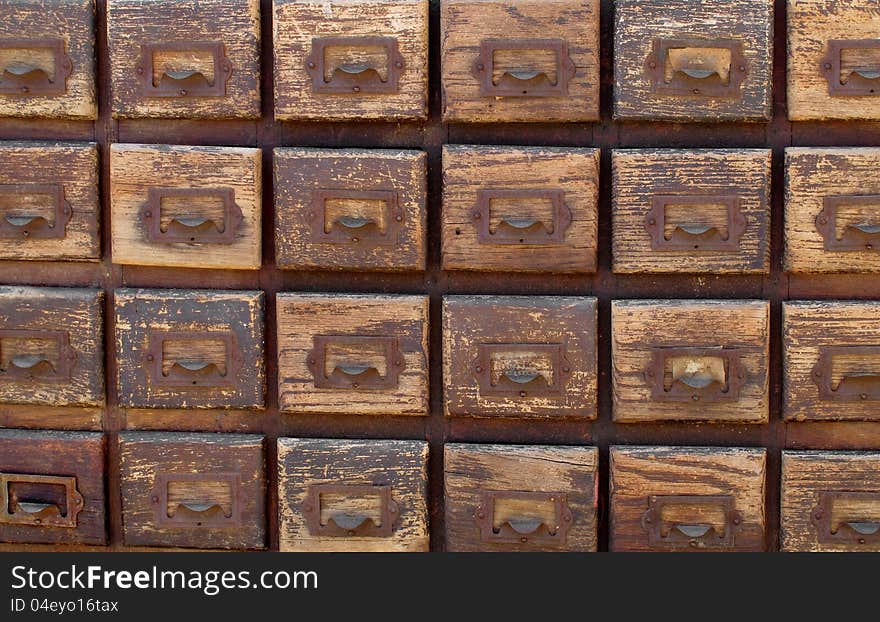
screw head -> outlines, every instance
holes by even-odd
[[[159,497],[154,495],[151,499],[153,503],[158,503],[159,501]]]
[[[865,400],[867,400],[868,396],[866,393],[861,393],[860,395],[860,399]]]
[[[403,66],[403,62],[402,61],[399,61],[395,62],[395,67],[400,68],[404,67]]]
[[[746,67],[742,65],[740,65],[738,69],[742,72],[746,71]]]
[[[28,237],[30,234],[31,233],[27,230],[23,230],[22,232],[23,236]]]
[[[486,66],[482,63],[478,63],[476,66],[477,70],[480,71],[484,71],[485,67]]]
[[[81,501],[83,500],[78,498],[76,499],[75,500],[75,505],[81,505],[83,501]]]
[[[355,534],[356,533],[352,530],[351,530],[349,531],[348,532],[348,536],[354,536]]]
[[[819,215],[818,222],[821,224],[826,224],[828,221],[827,217],[825,215],[821,215],[820,217]]]
[[[865,544],[866,540],[863,538],[859,538],[858,541],[859,544]]]
[[[483,369],[483,367],[478,365],[478,366],[475,367],[475,371],[478,373],[482,373]]]
[[[361,87],[357,86],[354,86],[352,90],[355,92],[359,92],[361,91]]]
[[[528,540],[529,539],[525,536],[522,536],[520,539],[520,540],[522,543],[526,543]]]
[[[148,210],[144,212],[144,216],[147,218],[151,218],[152,217],[152,213],[151,210]]]
[[[351,240],[354,243],[358,243],[360,241],[359,238],[355,237],[352,237]]]
[[[399,222],[402,221],[403,218],[401,214],[400,216],[399,214],[395,216],[395,220]]]
[[[652,217],[648,219],[648,224],[651,225],[655,225],[656,223],[656,219]]]
[[[403,360],[396,360],[395,363],[396,366],[402,366],[403,364]]]
[[[37,524],[41,524],[41,522],[42,522],[40,518],[35,518],[34,521]]]
[[[148,361],[152,361],[154,360],[154,356],[152,354],[148,354],[146,357],[147,362]]]
[[[185,96],[187,95],[187,91],[185,89],[181,89],[179,92],[180,97],[181,96]]]
[[[657,64],[655,61],[650,61],[649,63],[649,67],[653,69],[654,68],[656,68]]]
[[[25,86],[22,86],[20,90],[21,90],[22,93],[27,93],[30,91],[29,87]]]
[[[652,522],[652,518],[649,516],[644,518],[645,522],[650,524]]]
[[[478,511],[476,515],[477,515],[477,518],[483,519],[485,516],[484,512],[480,511]]]
[[[477,213],[474,213],[473,218],[476,220],[480,220],[482,216],[481,215],[479,212],[475,212]]]
[[[695,540],[691,540],[689,543],[690,546],[694,548],[698,547],[698,542]]]
[[[520,397],[526,397],[527,394],[526,391],[520,391],[519,393]]]
[[[699,395],[694,394],[693,396],[692,394],[692,400],[695,401],[699,401],[700,398]]]
[[[562,371],[566,373],[570,372],[570,368],[566,366],[562,368]]]
[[[825,63],[824,68],[827,70],[831,70],[832,68],[832,67],[831,63]]]
[[[360,386],[358,382],[353,382],[352,385],[352,387],[356,389]]]
[[[734,525],[739,525],[741,522],[742,521],[738,518],[734,518],[732,522],[733,522]]]
[[[138,67],[136,68],[136,72],[138,75],[142,75],[144,72],[144,71],[143,67]]]
[[[316,66],[317,65],[313,62],[308,62],[307,66],[309,67],[307,68],[314,69]]]

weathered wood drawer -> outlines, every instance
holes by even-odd
[[[765,505],[764,497],[766,454],[765,449],[704,447],[619,447],[611,447],[610,512],[610,546],[612,551],[765,551]]]
[[[788,272],[880,272],[880,233],[876,230],[880,223],[880,148],[786,148],[785,153],[786,182],[785,195],[785,244],[784,267]]]
[[[489,270],[504,271],[592,273],[596,268],[599,172],[599,149],[536,147],[503,147],[447,145],[443,147],[442,268],[448,270]]]
[[[599,119],[599,0],[441,0],[440,10],[443,119],[448,122],[554,122],[595,121]]]
[[[428,414],[428,301],[427,296],[278,293],[276,299],[278,326],[278,346],[279,406],[281,411],[300,413],[379,414],[424,416]]]
[[[118,402],[120,406],[134,408],[263,408],[265,391],[264,338],[264,292],[243,291],[118,289],[115,293],[115,311]]]
[[[771,103],[773,0],[616,0],[614,34],[614,117],[620,119],[687,121],[765,121],[771,118]]]
[[[112,259],[114,263],[178,267],[257,270],[261,264],[261,150],[248,148],[115,144],[111,146],[111,190]]]
[[[9,430],[0,430],[0,541],[22,543],[74,543],[96,545],[106,545],[104,466],[105,438],[99,433]]]
[[[880,302],[814,302],[797,301],[783,303],[784,391],[784,418],[790,420],[857,420],[880,421]]]
[[[321,4],[303,0],[273,0],[275,89],[275,118],[286,120],[300,119],[339,120],[390,119],[425,119],[427,115],[428,87],[428,0],[337,0]]]
[[[126,118],[258,118],[260,114],[260,0],[107,0],[108,37],[112,86],[112,116]]]
[[[598,451],[596,447],[446,444],[444,453],[446,547],[447,551],[595,551],[597,543],[596,523],[597,516]]]
[[[280,438],[278,444],[279,544],[281,551],[402,552],[429,551],[427,500],[427,470],[428,444],[421,441],[386,440],[343,440]]]
[[[125,545],[231,549],[265,549],[266,531],[265,498],[266,494],[264,438],[258,435],[175,433],[164,432],[148,433],[123,432],[119,438],[121,491],[123,520],[123,537]]]
[[[37,117],[85,120],[97,118],[95,75],[95,0],[1,0],[0,13],[3,17],[0,27],[0,117]]]
[[[104,404],[103,291],[82,289],[0,286],[0,402],[56,406],[100,406]]]
[[[0,260],[60,260],[96,261],[100,258],[98,176],[98,148],[92,143],[0,142]]]
[[[279,148],[274,150],[276,264],[283,269],[333,269],[394,271],[407,270],[424,270],[426,258],[426,196],[427,176],[426,153],[419,151],[365,149],[331,149]]]
[[[592,419],[596,418],[597,364],[596,339],[596,299],[589,297],[538,297],[450,296],[443,300],[443,368],[445,411],[447,416],[491,416],[553,418],[563,417]]]
[[[754,423],[767,423],[769,415],[769,303],[765,301],[675,300],[630,300],[612,302],[612,345],[613,419],[618,422],[638,422],[672,420]]]
[[[768,273],[770,266],[770,177],[771,151],[766,149],[732,150],[704,150],[637,149],[612,151],[613,195],[613,271],[620,273]]]
[[[880,551],[880,452],[815,451],[782,451],[781,531],[781,549],[787,551]]]

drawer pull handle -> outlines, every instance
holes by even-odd
[[[232,244],[237,240],[237,232],[243,223],[243,215],[241,209],[235,202],[235,191],[231,188],[165,188],[149,187],[147,200],[140,209],[140,217],[144,227],[145,238],[149,243]],[[200,210],[205,213],[173,213],[172,209]],[[163,214],[167,214],[166,221],[163,225]]]
[[[565,347],[560,344],[479,344],[477,357],[472,362],[471,369],[478,382],[480,395],[529,398],[538,397],[558,397],[564,394],[565,387],[572,373],[572,367],[565,355]]]
[[[658,347],[651,350],[651,359],[645,371],[645,379],[651,390],[652,399],[657,401],[712,402],[734,401],[738,399],[740,390],[746,379],[746,370],[742,367],[738,350],[716,347],[690,347],[674,348]]]
[[[404,214],[399,205],[398,193],[394,191],[364,191],[337,189],[322,189],[314,192],[312,196],[312,204],[307,216],[310,223],[312,241],[318,243],[346,244],[364,247],[391,245],[397,244],[398,234],[404,223]]]
[[[77,359],[77,353],[70,345],[68,331],[46,331],[23,329],[1,329],[0,334],[0,381],[64,382],[69,380]]]
[[[153,330],[148,333],[148,343],[144,355],[144,362],[154,385],[167,387],[192,388],[212,388],[234,386],[238,372],[242,364],[242,355],[233,333],[214,331],[196,331],[190,332]]]
[[[825,251],[880,251],[880,195],[859,195],[857,196],[825,196],[823,202],[823,208],[816,217],[816,228],[823,238]]]
[[[472,215],[476,227],[479,244],[529,245],[558,244],[565,240],[565,232],[572,221],[572,215],[564,200],[565,194],[563,190],[555,189],[482,189],[477,191],[476,208]],[[497,217],[492,214],[500,211]]]
[[[749,65],[742,53],[742,41],[723,39],[680,39],[674,40],[658,38],[653,40],[651,52],[646,60],[646,73],[652,84],[652,91],[658,94],[685,96],[726,97],[739,96],[741,84],[748,74]]]
[[[150,499],[157,527],[191,527],[226,528],[236,527],[242,525],[240,496],[241,476],[237,473],[157,473]]]
[[[818,492],[818,502],[811,512],[811,521],[817,532],[819,543],[860,544],[880,544],[880,492],[830,491]]]
[[[313,348],[307,355],[307,365],[314,378],[314,387],[319,388],[350,389],[368,390],[373,389],[392,389],[398,386],[399,376],[406,367],[405,359],[396,338],[377,336],[345,336],[319,335],[313,337]]]
[[[734,546],[736,533],[742,529],[742,514],[735,509],[735,499],[728,495],[670,495],[668,496],[649,496],[648,501],[648,510],[642,515],[641,522],[642,528],[648,533],[649,547],[660,549],[697,548],[706,549],[728,549]]]
[[[472,65],[472,75],[479,81],[481,97],[558,97],[568,95],[568,83],[578,73],[574,63],[570,58],[566,41],[559,39],[485,39],[480,42],[480,53]]]
[[[24,184],[0,185],[0,213],[3,217],[0,221],[0,239],[63,239],[66,234],[66,227],[72,215],[70,203],[64,199],[64,190],[62,184]]]
[[[0,524],[25,525],[47,527],[76,528],[77,518],[84,506],[84,499],[81,493],[76,489],[76,477],[0,473]]]
[[[141,49],[141,57],[136,67],[136,71],[145,97],[163,97],[167,98],[197,96],[217,97],[226,95],[226,84],[232,73],[232,64],[226,56],[224,44],[220,42],[172,42],[166,43],[142,44]]]
[[[557,492],[505,491],[482,490],[480,504],[473,513],[473,517],[480,531],[481,540],[487,542],[510,543],[525,543],[530,542],[564,544],[573,521],[573,515],[567,503],[566,495]]]
[[[65,41],[59,38],[44,38],[42,39],[8,39],[0,41],[0,58],[4,63],[0,69],[0,95],[19,96],[54,96],[66,94],[67,89],[67,81],[72,71],[72,61],[65,52]]]
[[[308,486],[305,499],[300,506],[310,534],[314,536],[333,537],[373,537],[386,538],[392,535],[400,518],[401,510],[399,504],[392,499],[392,487],[387,485],[358,485],[323,484]]]
[[[871,96],[880,95],[880,39],[863,39],[861,40],[828,40],[828,51],[821,62],[821,71],[828,83],[829,96]]]
[[[820,400],[841,401],[857,401],[880,400],[880,346],[822,346],[820,350],[819,357],[812,370],[811,376],[818,388]],[[849,368],[842,372],[835,372],[836,362],[838,367]]]
[[[393,94],[399,92],[399,79],[405,67],[405,61],[399,50],[397,38],[391,37],[332,37],[312,38],[312,50],[305,60],[305,67],[312,81],[313,93],[336,94]]]
[[[651,237],[652,251],[734,251],[738,249],[740,240],[746,229],[747,221],[740,209],[740,200],[738,196],[728,195],[702,195],[669,194],[652,196],[652,206],[645,218],[645,226]]]

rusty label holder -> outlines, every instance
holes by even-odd
[[[22,474],[0,473],[0,520],[0,524],[21,525],[43,527],[76,528],[78,515],[84,507],[84,498],[76,487],[77,482],[76,477]],[[16,484],[60,487],[64,489],[65,499],[64,508],[55,503],[48,503],[43,499],[20,499],[9,489]]]
[[[472,65],[472,74],[479,82],[479,91],[481,96],[492,97],[560,97],[568,95],[568,82],[576,76],[577,69],[569,54],[567,42],[562,39],[485,39],[480,41],[480,53]],[[552,51],[555,56],[555,82],[546,72],[534,70],[506,71],[496,84],[493,77],[495,53],[501,50],[543,50]]]
[[[832,515],[834,503],[839,500],[858,501],[866,501],[875,503],[880,507],[880,492],[833,491],[835,492],[822,491],[818,493],[818,503],[812,510],[810,516],[811,522],[816,529],[819,542],[831,544],[880,544],[880,521],[857,515],[850,520],[843,521],[835,527],[832,523]]]
[[[655,251],[738,251],[740,238],[744,234],[747,223],[745,216],[740,212],[740,197],[732,195],[681,195],[665,194],[652,196],[652,207],[645,217],[645,226],[651,238],[651,248]],[[680,224],[675,226],[670,238],[666,238],[665,232],[666,216],[666,207],[672,204],[700,205],[711,204],[723,204],[727,211],[727,233],[726,237],[715,227]]]
[[[394,37],[367,36],[313,37],[311,53],[305,58],[305,67],[312,81],[312,92],[323,94],[398,94],[400,76],[405,67],[405,61],[399,51],[398,40]],[[362,63],[343,64],[333,68],[329,81],[325,77],[325,61],[327,47],[370,48],[383,48],[387,60],[386,79],[382,79],[379,69]]]
[[[144,97],[176,98],[181,97],[220,97],[226,95],[226,84],[232,74],[232,64],[225,54],[225,45],[221,42],[188,42],[187,41],[141,44],[141,57],[135,69]],[[208,78],[201,72],[194,70],[167,71],[162,74],[157,85],[154,81],[154,56],[157,52],[168,53],[210,52],[213,62],[213,82],[209,82]]]
[[[707,402],[712,403],[738,400],[741,387],[745,384],[746,371],[740,362],[740,352],[735,349],[712,347],[659,347],[651,349],[651,359],[645,371],[645,379],[651,390],[651,398],[656,401],[689,402]],[[689,383],[686,379],[674,378],[668,390],[665,386],[665,370],[667,359],[680,357],[699,358],[717,358],[723,361],[725,376],[725,384],[714,380],[706,384],[695,382]]]
[[[365,537],[388,538],[392,535],[400,518],[401,510],[398,503],[392,499],[392,487],[388,485],[365,485],[322,484],[308,486],[305,499],[300,507],[310,534],[314,536],[327,537]],[[351,497],[380,497],[380,525],[371,517],[362,514],[354,515],[343,513],[329,517],[326,524],[321,523],[322,504],[321,496],[332,494]]]
[[[6,329],[0,329],[0,355],[2,359],[0,363],[0,381],[7,381],[18,382],[24,381],[33,382],[66,382],[70,380],[72,370],[76,364],[77,354],[70,344],[69,332],[60,330]],[[56,342],[58,355],[57,363],[53,363],[48,357],[32,354],[12,356],[7,362],[3,342],[8,339],[25,340],[51,340]]]
[[[481,541],[503,543],[525,543],[529,542],[553,544],[564,544],[573,521],[572,513],[567,503],[567,495],[556,492],[512,491],[485,490],[481,494],[480,504],[473,514],[474,519],[479,529]],[[554,524],[548,525],[541,519],[530,517],[505,520],[496,530],[494,514],[496,500],[519,500],[553,504],[555,512]]]
[[[667,496],[648,496],[648,510],[642,515],[641,526],[648,534],[649,547],[659,549],[687,549],[692,548],[721,550],[734,548],[736,532],[741,530],[743,521],[742,514],[735,509],[735,498],[729,495],[669,495]],[[718,533],[714,525],[702,523],[686,524],[663,520],[663,509],[668,506],[696,506],[719,506],[723,511],[725,516],[724,533]]]
[[[157,473],[153,489],[149,495],[157,526],[163,528],[190,528],[195,527],[218,528],[242,527],[240,494],[241,478],[240,473],[224,472],[222,473]],[[201,500],[180,502],[174,510],[173,514],[169,514],[168,503],[168,487],[171,482],[224,483],[230,487],[230,508],[227,514],[223,509],[221,503]]]
[[[315,190],[312,197],[312,207],[307,216],[310,224],[312,241],[318,243],[328,243],[367,246],[392,246],[397,244],[399,231],[403,223],[404,214],[399,205],[398,193],[394,191],[366,191],[334,189]],[[352,215],[338,218],[331,223],[327,222],[325,205],[328,200],[351,200],[381,201],[385,204],[384,211],[385,231],[380,230],[378,219]]]
[[[0,67],[0,95],[15,96],[57,96],[67,93],[67,80],[71,74],[73,67],[71,59],[65,52],[65,41],[60,38],[29,38],[0,39],[0,49],[49,50],[53,55],[54,75],[50,76],[44,69],[23,62],[12,66]]]
[[[656,38],[652,43],[652,50],[645,62],[646,75],[651,82],[653,92],[664,95],[714,97],[730,97],[741,96],[741,86],[748,74],[749,65],[743,54],[743,44],[740,40],[726,39],[699,39],[695,38],[675,39]],[[697,51],[707,49],[728,50],[731,64],[726,68],[713,65]],[[670,50],[685,50],[675,62],[670,57]],[[667,79],[667,64],[671,64],[671,79]],[[688,54],[686,50],[694,50],[693,54]]]
[[[313,339],[313,348],[307,355],[307,366],[313,376],[315,388],[352,389],[366,390],[371,389],[392,389],[398,387],[400,374],[406,367],[404,355],[400,350],[397,337],[374,336],[330,335],[315,335]],[[355,362],[349,365],[337,365],[329,375],[326,372],[326,352],[328,346],[340,346],[367,347],[377,345],[381,347],[386,372],[383,377],[375,366],[362,361]]]
[[[42,216],[24,214],[17,216],[3,214],[0,218],[0,239],[63,239],[66,235],[66,227],[72,215],[70,203],[64,199],[64,189],[62,184],[35,184],[25,183],[0,185],[0,196],[17,196],[24,197],[38,195],[50,196],[54,207],[51,221]]]
[[[148,333],[148,343],[144,355],[144,364],[151,377],[151,382],[154,386],[186,388],[211,388],[235,386],[239,369],[242,364],[242,354],[237,345],[234,333],[215,331],[169,331],[150,329]],[[164,345],[165,341],[223,341],[225,351],[225,373],[222,373],[217,363],[203,360],[193,360],[175,361],[166,375],[163,369],[164,355]]]
[[[565,203],[565,192],[560,189],[480,189],[477,193],[476,208],[472,215],[477,232],[477,236],[479,244],[530,245],[557,244],[564,242],[566,230],[572,222],[572,213]],[[548,223],[527,216],[502,218],[494,233],[490,230],[491,202],[498,199],[517,199],[548,200],[552,203],[553,219]]]
[[[826,196],[823,200],[823,208],[817,216],[815,222],[817,230],[823,238],[825,251],[880,251],[880,195],[859,195],[857,196]],[[873,224],[869,223],[854,225],[848,225],[845,229],[841,238],[837,238],[837,218],[838,210],[841,205],[872,205],[878,207],[878,222]]]
[[[531,398],[541,397],[550,398],[561,397],[572,372],[571,365],[565,355],[565,346],[561,344],[511,344],[483,343],[478,345],[478,354],[471,364],[472,371],[478,382],[480,395]],[[491,364],[497,353],[521,352],[534,355],[538,358],[550,358],[552,369],[552,384],[542,374],[535,372],[523,372],[516,370],[500,374],[497,382],[493,382]]]
[[[862,39],[860,40],[829,40],[827,53],[821,62],[821,71],[828,83],[828,92],[830,96],[869,96],[880,95],[880,66],[855,68],[848,77],[845,83],[841,82],[840,76],[842,68],[841,52],[846,49],[876,49],[880,55],[880,39]]]
[[[165,188],[149,187],[148,192],[148,201],[140,208],[140,217],[143,224],[146,240],[151,243],[230,244],[236,242],[236,234],[243,221],[242,209],[235,203],[235,193],[233,188]],[[168,198],[178,198],[191,199],[209,197],[221,198],[223,203],[224,217],[222,229],[215,220],[200,217],[182,216],[172,218],[164,232],[161,225],[161,209],[162,200]]]
[[[880,400],[880,374],[858,374],[842,377],[836,388],[832,386],[832,369],[834,356],[876,356],[880,360],[880,346],[822,346],[820,352],[819,357],[811,372],[811,376],[818,389],[820,400],[837,401],[873,401]]]

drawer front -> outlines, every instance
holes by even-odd
[[[596,269],[599,150],[594,149],[518,147],[443,146],[443,163],[442,267],[447,270],[475,270],[589,273]]]
[[[314,552],[421,552],[429,550],[427,502],[427,470],[428,444],[420,441],[364,440],[338,440],[283,438],[278,440],[279,545],[281,551]]]
[[[305,294],[277,293],[279,405],[281,411],[296,413],[331,413],[365,415],[381,414],[426,416],[428,412],[428,298],[424,296]]]
[[[315,149],[279,148],[274,151],[276,234],[276,262],[283,269],[333,269],[394,271],[407,270],[424,270],[426,251],[426,192],[427,180],[426,153],[417,151],[349,149]]]
[[[770,273],[770,150],[651,150],[615,150],[612,155],[613,193],[613,270],[618,273]]]
[[[263,408],[265,391],[264,340],[264,292],[192,290],[142,290],[120,289],[115,291],[118,399],[120,406],[134,408]]]
[[[786,148],[785,153],[786,180],[785,199],[785,269],[790,272],[854,272],[869,273],[880,272],[880,235],[877,231],[880,222],[880,148]]]
[[[0,144],[0,259],[46,261],[79,260],[96,261],[100,258],[98,176],[98,150],[95,144],[34,143],[10,142]]]
[[[0,28],[0,117],[37,117],[88,120],[97,118],[95,75],[95,0],[1,0],[0,8],[3,18]]]
[[[9,430],[1,430],[0,435],[0,541],[18,543],[78,544],[105,545],[107,541],[105,517],[104,456],[105,451],[104,438],[100,433]]]
[[[765,551],[765,521],[764,498],[766,451],[762,449],[703,447],[611,447],[610,509],[610,547],[612,551]]]
[[[594,121],[599,119],[599,1],[545,0],[487,1],[471,0],[442,0],[440,10],[443,119],[448,122],[545,122]]]
[[[593,447],[446,444],[444,454],[446,551],[512,552],[517,551],[595,551],[597,544],[596,522],[597,514],[598,450]]]
[[[100,406],[104,404],[103,343],[103,292],[98,290],[4,286],[0,288],[0,402],[54,406]]]
[[[614,116],[619,119],[687,121],[765,121],[771,118],[771,99],[773,0],[707,0],[697,3],[687,0],[616,0],[614,33]]]
[[[266,529],[265,497],[266,493],[264,442],[263,436],[225,434],[185,434],[159,432],[155,433],[122,433],[119,440],[123,523],[123,537],[125,545],[227,549],[265,549]]]
[[[137,0],[107,0],[107,14],[112,94],[111,106],[114,118],[258,118],[260,114],[260,17],[259,0],[155,0],[148,2]]]
[[[446,416],[563,418],[596,418],[596,299],[587,297],[528,297],[448,296],[443,301],[443,368]]]
[[[767,423],[769,416],[768,360],[769,356],[769,303],[764,301],[704,301],[633,300],[612,302],[612,342],[613,418],[619,422],[641,422],[669,420],[753,423]]]
[[[275,118],[284,120],[305,119],[319,120],[422,119],[427,117],[428,83],[428,0],[353,0],[320,4],[298,0],[273,0],[275,89]]]
[[[815,451],[782,451],[781,531],[781,548],[785,551],[880,551],[880,452]]]
[[[111,171],[112,259],[113,263],[175,267],[257,270],[261,264],[261,149],[244,148],[129,145],[111,146]]]

